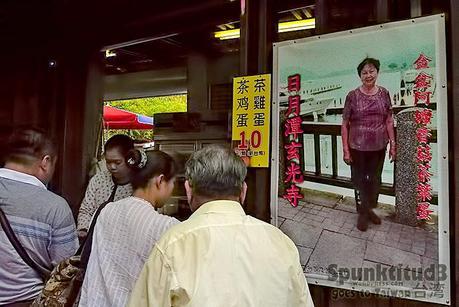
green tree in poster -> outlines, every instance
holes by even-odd
[[[171,96],[152,97],[112,101],[107,101],[103,104],[110,106],[135,113],[152,117],[155,114],[160,113],[183,112],[187,112],[187,95],[173,95]],[[116,134],[126,134],[139,141],[150,141],[153,137],[153,130],[104,130],[104,139],[106,140]]]
[[[387,66],[392,70],[394,70],[398,68],[398,65],[395,63],[391,63]]]

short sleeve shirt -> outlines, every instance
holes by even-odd
[[[351,91],[347,95],[343,112],[343,120],[348,120],[350,128],[349,133],[349,147],[355,150],[366,151],[378,151],[386,148],[388,141],[388,136],[386,122],[388,116],[392,116],[392,110],[389,92],[384,87],[380,87],[375,95],[367,95],[361,92],[359,88]]]

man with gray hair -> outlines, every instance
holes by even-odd
[[[232,150],[217,146],[209,146],[193,154],[186,164],[186,178],[185,187],[192,214],[188,220],[171,228],[155,246],[140,276],[132,293],[129,306],[133,307],[146,306],[235,306],[239,307],[252,306],[269,307],[314,306],[299,259],[297,248],[292,241],[277,228],[245,214],[241,205],[245,198],[247,186],[244,181],[247,171],[244,162]]]

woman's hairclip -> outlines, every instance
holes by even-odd
[[[148,158],[147,160],[147,155],[145,151],[142,149],[138,149],[138,151],[140,155],[140,160],[138,164],[136,166],[136,162],[134,158],[132,157],[130,157],[127,161],[128,164],[132,166],[134,166],[140,169],[142,169],[146,165]]]

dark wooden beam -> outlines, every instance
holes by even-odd
[[[328,32],[329,16],[329,0],[317,0],[316,3],[315,15],[316,29],[316,33],[319,34],[323,34]]]
[[[100,33],[98,40],[103,41],[103,45],[109,45],[147,37],[155,37],[173,33],[181,33],[185,34],[194,31],[198,31],[208,27],[231,22],[237,20],[239,16],[238,9],[238,2],[223,1],[211,1],[202,6],[197,6],[187,5],[180,9],[170,12],[165,12],[156,14],[152,14],[143,21],[140,17],[138,22],[119,25],[114,25],[110,31],[106,31],[101,35]]]
[[[380,23],[388,22],[390,19],[390,5],[389,0],[376,0],[376,12],[377,22]]]
[[[63,54],[58,64],[59,81],[56,85],[60,104],[56,105],[57,122],[55,126],[60,152],[58,166],[55,176],[58,181],[57,189],[69,203],[74,213],[77,214],[88,180],[88,173],[90,164],[95,156],[96,147],[98,143],[98,137],[97,133],[102,115],[102,66],[97,51],[85,50],[78,50],[78,53],[71,53]]]
[[[252,75],[272,72],[272,39],[275,32],[275,22],[273,22],[273,0],[246,0],[244,9],[241,13],[240,64],[240,75]],[[270,168],[249,168],[247,179],[248,188],[247,203],[247,213],[258,218],[269,222],[271,217],[270,212]]]

